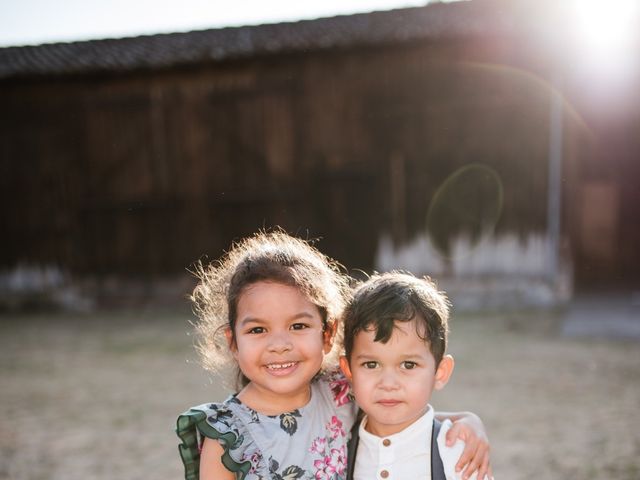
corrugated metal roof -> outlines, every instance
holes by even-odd
[[[162,34],[130,38],[98,40],[19,47],[0,48],[0,78],[88,74],[158,69],[184,65],[202,64],[269,54],[303,52],[325,49],[377,45],[419,40],[510,33],[513,27],[511,17],[497,7],[498,3],[478,1],[430,4],[424,7],[402,9],[266,25],[214,29],[184,33]]]

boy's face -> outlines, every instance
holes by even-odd
[[[418,336],[416,329],[416,321],[407,322],[396,322],[392,336],[386,344],[374,341],[375,334],[373,330],[362,331],[355,336],[350,362],[343,356],[340,363],[344,373],[351,381],[356,402],[368,416],[366,429],[377,436],[388,436],[401,431],[425,413],[433,390],[443,388],[447,382],[453,369],[453,357],[445,355],[436,370],[435,361],[427,343]]]

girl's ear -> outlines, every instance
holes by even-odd
[[[340,356],[339,363],[340,361],[340,366],[341,370],[347,379],[350,381],[352,380],[352,374],[348,360],[345,356]]]
[[[450,378],[454,368],[454,358],[450,355],[444,355],[437,368],[435,374],[435,379],[434,388],[438,390],[442,389],[446,385]]]
[[[236,343],[233,337],[233,333],[230,327],[226,327],[224,331],[225,337],[229,348],[231,352],[235,354],[237,352],[237,348]]]
[[[325,354],[328,354],[331,350],[337,329],[337,322],[335,321],[330,323],[328,322],[323,332],[323,350]]]

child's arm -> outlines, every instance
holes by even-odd
[[[492,479],[492,473],[490,465],[490,447],[487,435],[483,424],[480,418],[475,414],[471,412],[436,412],[435,417],[441,421],[447,419],[452,421],[453,425],[447,433],[446,438],[447,446],[452,446],[458,438],[465,443],[465,448],[456,465],[456,471],[462,471],[464,467],[462,479],[466,480],[470,478],[471,474],[477,471],[477,478],[483,479],[485,475]]]
[[[200,469],[199,476],[200,480],[234,480],[235,477],[233,473],[226,469],[222,463],[221,458],[224,453],[223,447],[216,441],[205,437],[200,457]]]

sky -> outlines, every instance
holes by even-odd
[[[0,46],[30,45],[104,38],[117,38],[149,34],[179,32],[228,26],[249,25],[331,16],[335,15],[424,5],[430,0],[213,0],[10,0],[0,0]]]

